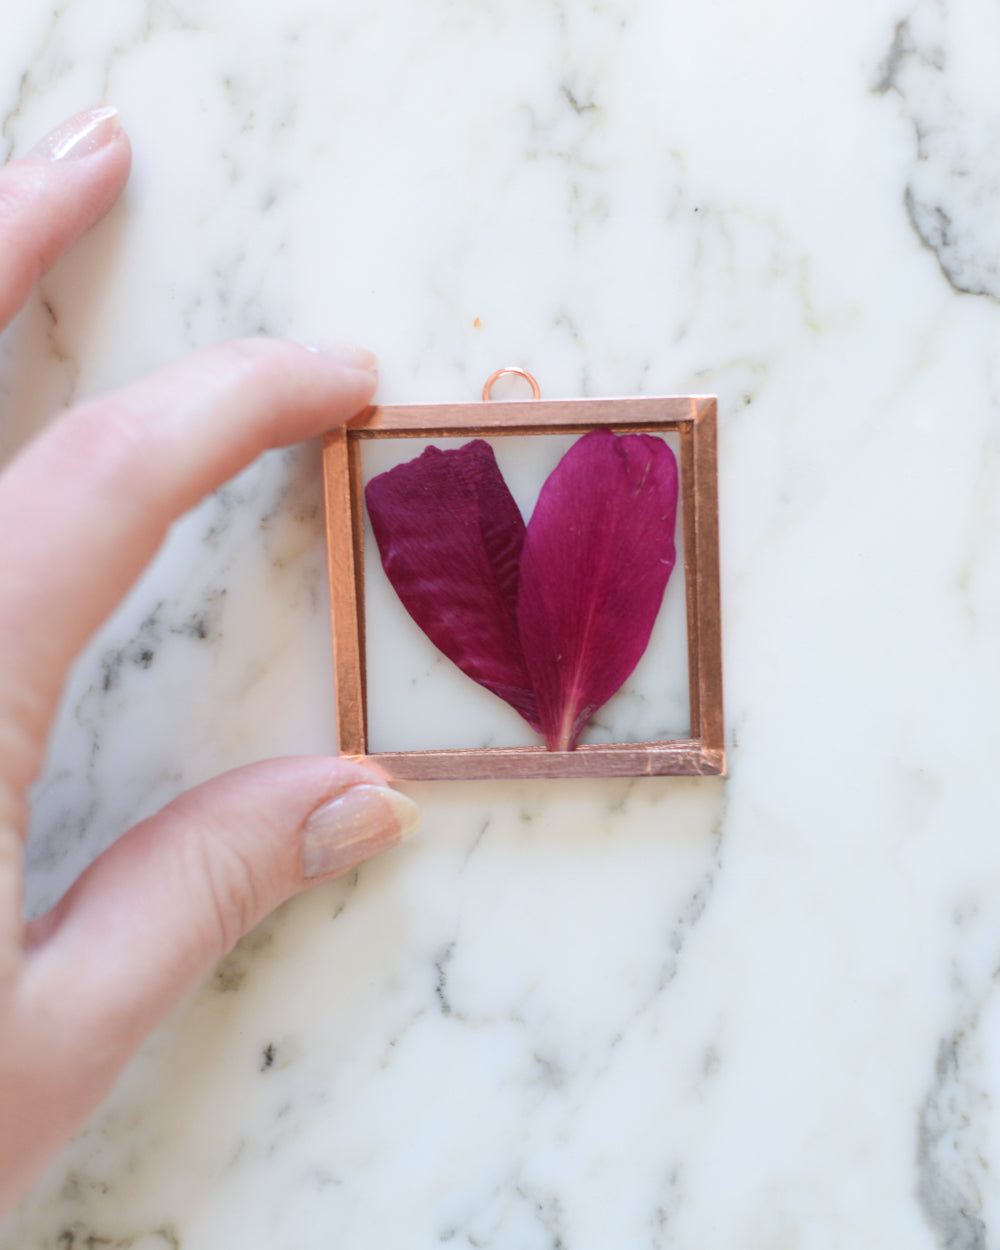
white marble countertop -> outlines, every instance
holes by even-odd
[[[0,1237],[1,1250],[379,1250],[449,1245],[497,1250],[885,1250],[977,1250],[1000,1242],[1000,839],[998,833],[1000,618],[1000,9],[981,0],[667,4],[657,0],[341,0],[71,0],[10,10],[0,48],[3,152],[22,151],[60,117],[105,98],[120,105],[137,153],[125,201],[54,275],[0,344],[5,451],[58,407],[223,336],[257,331],[358,339],[381,355],[383,402],[473,399],[494,367],[514,361],[534,371],[548,396],[719,393],[728,780],[413,785],[426,817],[422,836],[353,876],[290,904],[242,945],[152,1039],[111,1098]],[[334,736],[318,448],[269,457],[178,525],[156,565],[78,665],[55,737],[30,845],[29,901],[39,909],[126,826],[196,780],[266,754],[331,750]],[[393,692],[420,733],[420,701]]]

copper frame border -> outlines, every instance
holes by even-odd
[[[717,460],[717,399],[709,396],[476,403],[369,407],[348,425],[324,435],[323,459],[336,690],[336,717],[340,755],[347,758],[369,758],[398,780],[530,778],[667,775],[720,775],[725,773],[719,571]],[[691,737],[681,740],[632,744],[582,745],[572,752],[549,752],[545,746],[367,753],[363,535],[360,444],[366,438],[489,436],[585,432],[598,426],[620,431],[679,432],[684,542]]]

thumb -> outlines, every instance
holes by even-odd
[[[409,798],[388,788],[383,776],[361,765],[332,759],[308,757],[269,761],[227,773],[187,793],[125,835],[89,868],[54,911],[29,928],[30,951],[22,985],[35,1004],[59,1003],[60,1024],[94,1040],[93,1054],[106,1056],[117,1070],[148,1032],[205,973],[268,913],[288,898],[316,883],[336,877],[414,833],[420,820],[417,807]]]

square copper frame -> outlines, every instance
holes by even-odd
[[[398,780],[592,777],[598,776],[717,775],[725,773],[720,607],[716,428],[718,403],[713,396],[507,402],[369,407],[345,427],[325,434],[323,458],[336,689],[336,716],[340,755],[350,758],[368,757]],[[368,753],[367,719],[361,446],[363,439],[506,436],[586,432],[600,426],[622,432],[679,433],[689,676],[691,737],[672,741],[580,746],[571,752],[550,752],[543,746]]]

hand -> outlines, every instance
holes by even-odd
[[[243,768],[200,786],[126,834],[95,862],[51,913],[25,926],[22,922],[22,850],[27,820],[26,792],[41,768],[47,734],[68,668],[76,654],[150,560],[172,520],[266,449],[305,439],[346,420],[369,401],[376,383],[373,357],[351,347],[326,356],[289,343],[260,339],[219,345],[59,418],[0,475],[0,1206],[0,1217],[26,1189],[49,1158],[102,1099],[144,1036],[233,944],[279,903],[309,885],[337,876],[413,831],[417,809],[368,768],[324,758],[285,759]],[[68,121],[31,154],[0,171],[0,329],[17,312],[36,278],[113,205],[128,176],[131,149],[113,110],[96,110]]]

